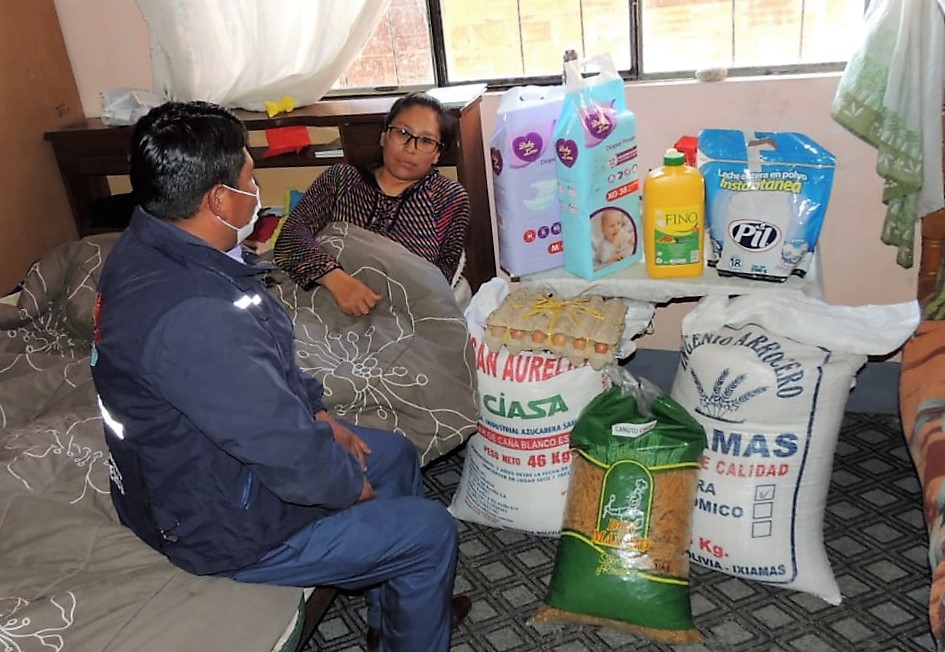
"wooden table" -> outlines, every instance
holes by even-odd
[[[236,111],[251,132],[285,126],[334,127],[339,129],[342,156],[317,156],[314,146],[297,153],[263,159],[264,147],[250,147],[256,168],[274,168],[324,166],[342,162],[365,164],[380,161],[379,140],[384,118],[397,96],[375,97],[321,101],[272,118],[263,113]],[[133,126],[108,127],[97,117],[74,126],[47,132],[44,137],[51,143],[67,193],[80,237],[122,227],[97,223],[93,203],[111,195],[106,176],[125,175],[129,170],[128,155]],[[455,140],[441,157],[439,166],[456,166],[458,179],[468,191],[471,211],[465,276],[475,292],[482,283],[494,276],[496,271],[481,122],[481,88],[459,89],[448,95],[444,102],[459,121]]]

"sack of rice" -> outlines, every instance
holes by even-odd
[[[737,297],[706,297],[683,319],[682,351],[671,395],[705,427],[708,443],[701,464],[689,553],[693,562],[734,576],[813,594],[837,605],[842,599],[823,545],[823,517],[835,447],[848,396],[856,374],[870,355],[886,354],[898,348],[918,326],[917,302],[886,306],[836,307],[798,293],[775,291]]]
[[[705,444],[704,430],[676,401],[645,381],[635,381],[623,370],[620,383],[596,397],[581,414],[571,434],[572,472],[563,525],[548,593],[534,618],[535,622],[566,621],[609,626],[674,644],[696,642],[700,637],[692,622],[689,592],[687,551],[690,535],[690,520],[698,473],[698,462]]]

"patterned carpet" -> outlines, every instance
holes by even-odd
[[[458,652],[606,651],[665,652],[867,652],[934,650],[926,623],[926,608],[929,588],[926,533],[921,511],[919,488],[897,416],[848,413],[839,440],[825,518],[825,537],[828,555],[846,600],[837,608],[813,597],[744,581],[693,565],[691,599],[695,621],[705,640],[699,645],[671,646],[602,628],[534,625],[528,623],[543,598],[553,566],[555,541],[461,522],[459,561],[455,589],[473,598],[473,610],[455,634],[452,649]],[[361,650],[365,623],[361,596],[339,596],[306,649],[328,652]],[[463,450],[427,466],[425,477],[429,495],[448,504],[462,472]]]

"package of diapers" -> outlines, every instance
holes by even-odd
[[[637,152],[635,115],[626,108],[624,84],[608,54],[567,62],[565,68],[567,92],[562,112],[554,131],[558,193],[563,233],[565,271],[592,281],[637,262],[642,259],[640,192]]]
[[[706,184],[706,219],[711,251],[706,263],[716,267],[720,275],[735,275],[764,280],[783,281],[793,274],[804,276],[810,268],[831,192],[835,163],[835,156],[802,133],[761,132],[747,133],[738,130],[706,129],[699,134],[697,162]]]
[[[919,322],[918,302],[879,306],[834,306],[794,291],[772,290],[733,298],[714,296],[704,298],[683,320],[681,357],[670,395],[704,427],[708,444],[702,456],[693,513],[689,557],[692,562],[726,574],[818,596],[832,604],[839,604],[842,597],[823,544],[823,518],[837,440],[849,394],[857,372],[871,355],[884,355],[904,344]]]
[[[562,227],[559,216],[555,159],[552,135],[555,124],[560,114],[564,97],[564,86],[527,86],[511,88],[503,94],[498,107],[496,128],[490,141],[497,228],[501,268],[514,277],[562,266]]]

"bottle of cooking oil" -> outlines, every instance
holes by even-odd
[[[672,148],[667,150],[664,156],[663,166],[652,170],[646,175],[642,193],[644,250],[647,272],[652,278],[685,277],[701,275],[704,269],[705,205],[705,186],[703,176],[696,168],[686,165],[684,153]]]

